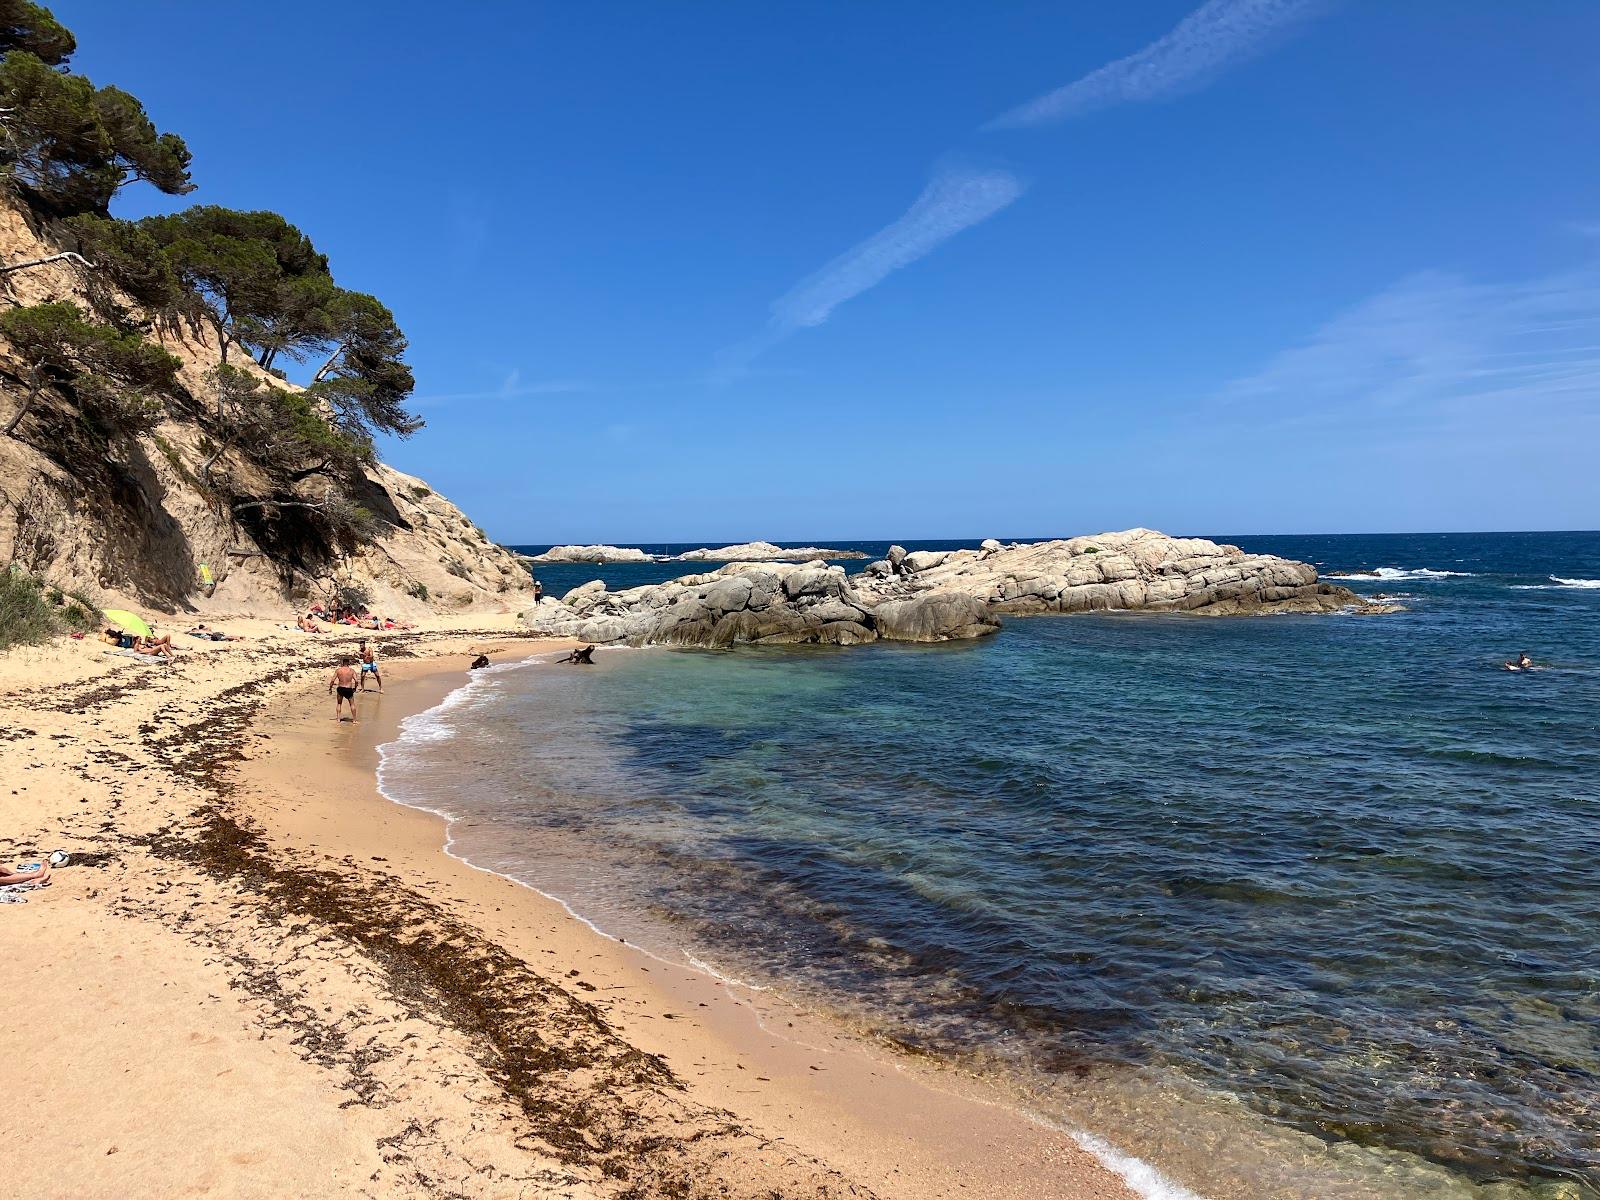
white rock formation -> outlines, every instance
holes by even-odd
[[[840,566],[734,563],[713,572],[612,593],[597,580],[556,599],[543,600],[526,618],[534,630],[591,641],[716,646],[739,643],[810,642],[853,644],[874,640],[939,641],[982,636],[999,628],[999,615],[1122,609],[1225,615],[1287,612],[1380,611],[1344,588],[1319,582],[1313,566],[1198,539],[1176,539],[1144,528],[1068,540],[1006,546],[991,540],[972,550],[907,552],[900,547],[851,577]]]
[[[538,563],[593,563],[650,562],[661,561],[658,557],[637,548],[605,545],[561,545],[535,556],[527,556],[527,561]]]
[[[782,548],[770,542],[758,541],[717,548],[701,548],[676,555],[673,561],[698,562],[797,562],[827,559],[865,559],[867,555],[858,551],[850,551],[818,547]]]

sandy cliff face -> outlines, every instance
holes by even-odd
[[[62,394],[47,394],[13,437],[0,437],[0,567],[13,562],[61,587],[80,590],[99,600],[168,610],[283,615],[303,597],[323,594],[333,583],[354,585],[369,594],[374,609],[396,616],[455,610],[515,611],[531,603],[531,577],[513,554],[491,543],[459,510],[420,480],[377,463],[364,472],[352,498],[374,516],[375,532],[355,546],[330,553],[307,534],[291,508],[236,514],[199,482],[205,432],[196,415],[209,392],[205,379],[220,357],[210,331],[183,326],[155,328],[149,337],[181,360],[180,385],[189,396],[164,397],[154,428],[137,436],[107,434]],[[0,276],[0,304],[27,304],[69,299],[88,310],[91,271],[67,259]],[[7,265],[58,253],[69,246],[6,197],[0,195],[0,259]],[[25,371],[9,345],[0,339],[0,424],[21,400]],[[249,357],[235,349],[229,364],[250,368]],[[208,597],[202,565],[217,583]],[[317,484],[308,480],[303,493],[314,500]]]

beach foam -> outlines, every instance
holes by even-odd
[[[1454,577],[1470,577],[1475,573],[1424,568],[1407,568],[1379,567],[1370,572],[1331,575],[1327,578],[1344,581],[1353,580],[1386,581],[1436,579]]]
[[[1541,590],[1558,591],[1571,589],[1584,590],[1600,590],[1600,579],[1570,578],[1552,576],[1546,577],[1552,582],[1541,584],[1532,584],[1512,585],[1513,590]]]

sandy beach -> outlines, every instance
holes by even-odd
[[[541,893],[449,857],[443,818],[389,802],[376,789],[377,750],[401,723],[467,681],[468,649],[491,647],[497,660],[561,651],[565,643],[531,640],[505,616],[434,621],[425,631],[379,635],[387,693],[363,695],[360,724],[333,723],[325,690],[329,665],[355,638],[290,634],[259,620],[225,623],[249,640],[206,645],[179,635],[180,658],[170,669],[109,654],[96,642],[58,642],[0,658],[0,853],[13,862],[63,848],[74,857],[46,889],[0,911],[0,940],[17,982],[0,1018],[0,1054],[31,1091],[0,1129],[0,1150],[18,1178],[43,1179],[41,1195],[279,1196],[309,1188],[349,1196],[858,1196],[1131,1197],[1133,1191],[1064,1133],[1033,1123],[980,1083],[855,1038],[828,1021],[606,938]]]

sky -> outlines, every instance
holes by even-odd
[[[114,208],[129,217],[198,202],[282,211],[330,256],[337,280],[389,303],[410,339],[423,432],[380,447],[388,462],[424,477],[503,543],[1059,537],[1141,525],[1187,534],[1563,529],[1600,527],[1600,157],[1593,152],[1600,121],[1600,6],[1586,0],[1344,0],[1144,0],[1140,4],[930,0],[428,5],[402,0],[234,5],[172,0],[61,0],[53,10],[79,37],[76,70],[130,90],[193,150],[197,192],[177,201],[131,185]]]

